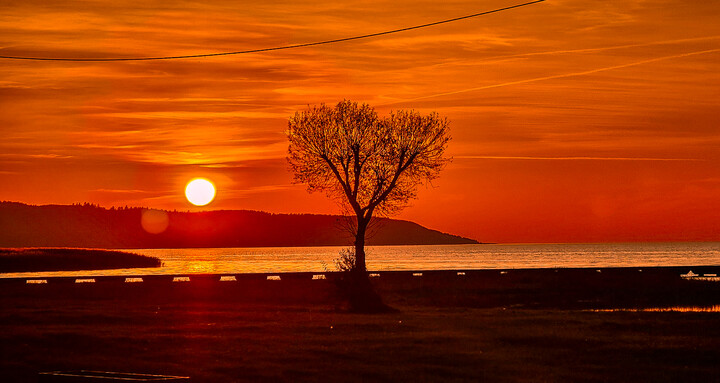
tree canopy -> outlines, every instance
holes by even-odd
[[[410,200],[416,197],[418,186],[436,178],[450,159],[444,156],[450,138],[448,121],[435,113],[424,115],[412,110],[391,112],[387,117],[380,118],[370,105],[345,100],[332,107],[322,104],[297,113],[289,119],[287,135],[290,142],[288,160],[296,182],[307,184],[309,192],[320,191],[339,201],[350,212],[357,217],[355,234],[356,268],[365,271],[364,242],[367,226],[374,214],[390,215],[397,212],[406,206]]]

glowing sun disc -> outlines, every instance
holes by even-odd
[[[185,195],[188,201],[194,205],[199,206],[203,206],[209,204],[214,199],[216,191],[214,185],[206,179],[201,178],[197,178],[190,181],[185,188]]]

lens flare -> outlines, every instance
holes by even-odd
[[[149,233],[154,234],[158,234],[164,232],[167,228],[169,224],[169,219],[168,215],[165,211],[153,209],[143,209],[141,213],[141,225],[144,230]]]

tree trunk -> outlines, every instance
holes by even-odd
[[[357,230],[355,234],[355,265],[351,272],[346,274],[340,281],[341,290],[348,300],[350,306],[350,310],[355,312],[370,313],[392,312],[394,310],[383,303],[381,298],[374,289],[370,281],[366,266],[365,247],[365,237],[370,219],[357,215]]]
[[[369,220],[362,217],[357,217],[357,229],[355,241],[355,271],[359,273],[367,273],[366,265],[365,242],[365,237]]]

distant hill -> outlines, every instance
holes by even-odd
[[[343,246],[352,244],[351,235],[343,229],[344,217],[331,215],[297,214],[273,214],[265,212],[242,210],[227,210],[200,212],[157,211],[140,208],[104,208],[88,204],[82,205],[53,205],[35,206],[14,202],[0,202],[0,247],[82,247],[111,249],[134,248],[236,247],[329,246]],[[425,228],[413,222],[380,218],[376,222],[372,237],[368,237],[368,245],[451,244],[471,244],[477,241]],[[161,228],[167,224],[166,229],[156,234],[148,233],[141,224],[143,214],[155,221],[154,226]]]

